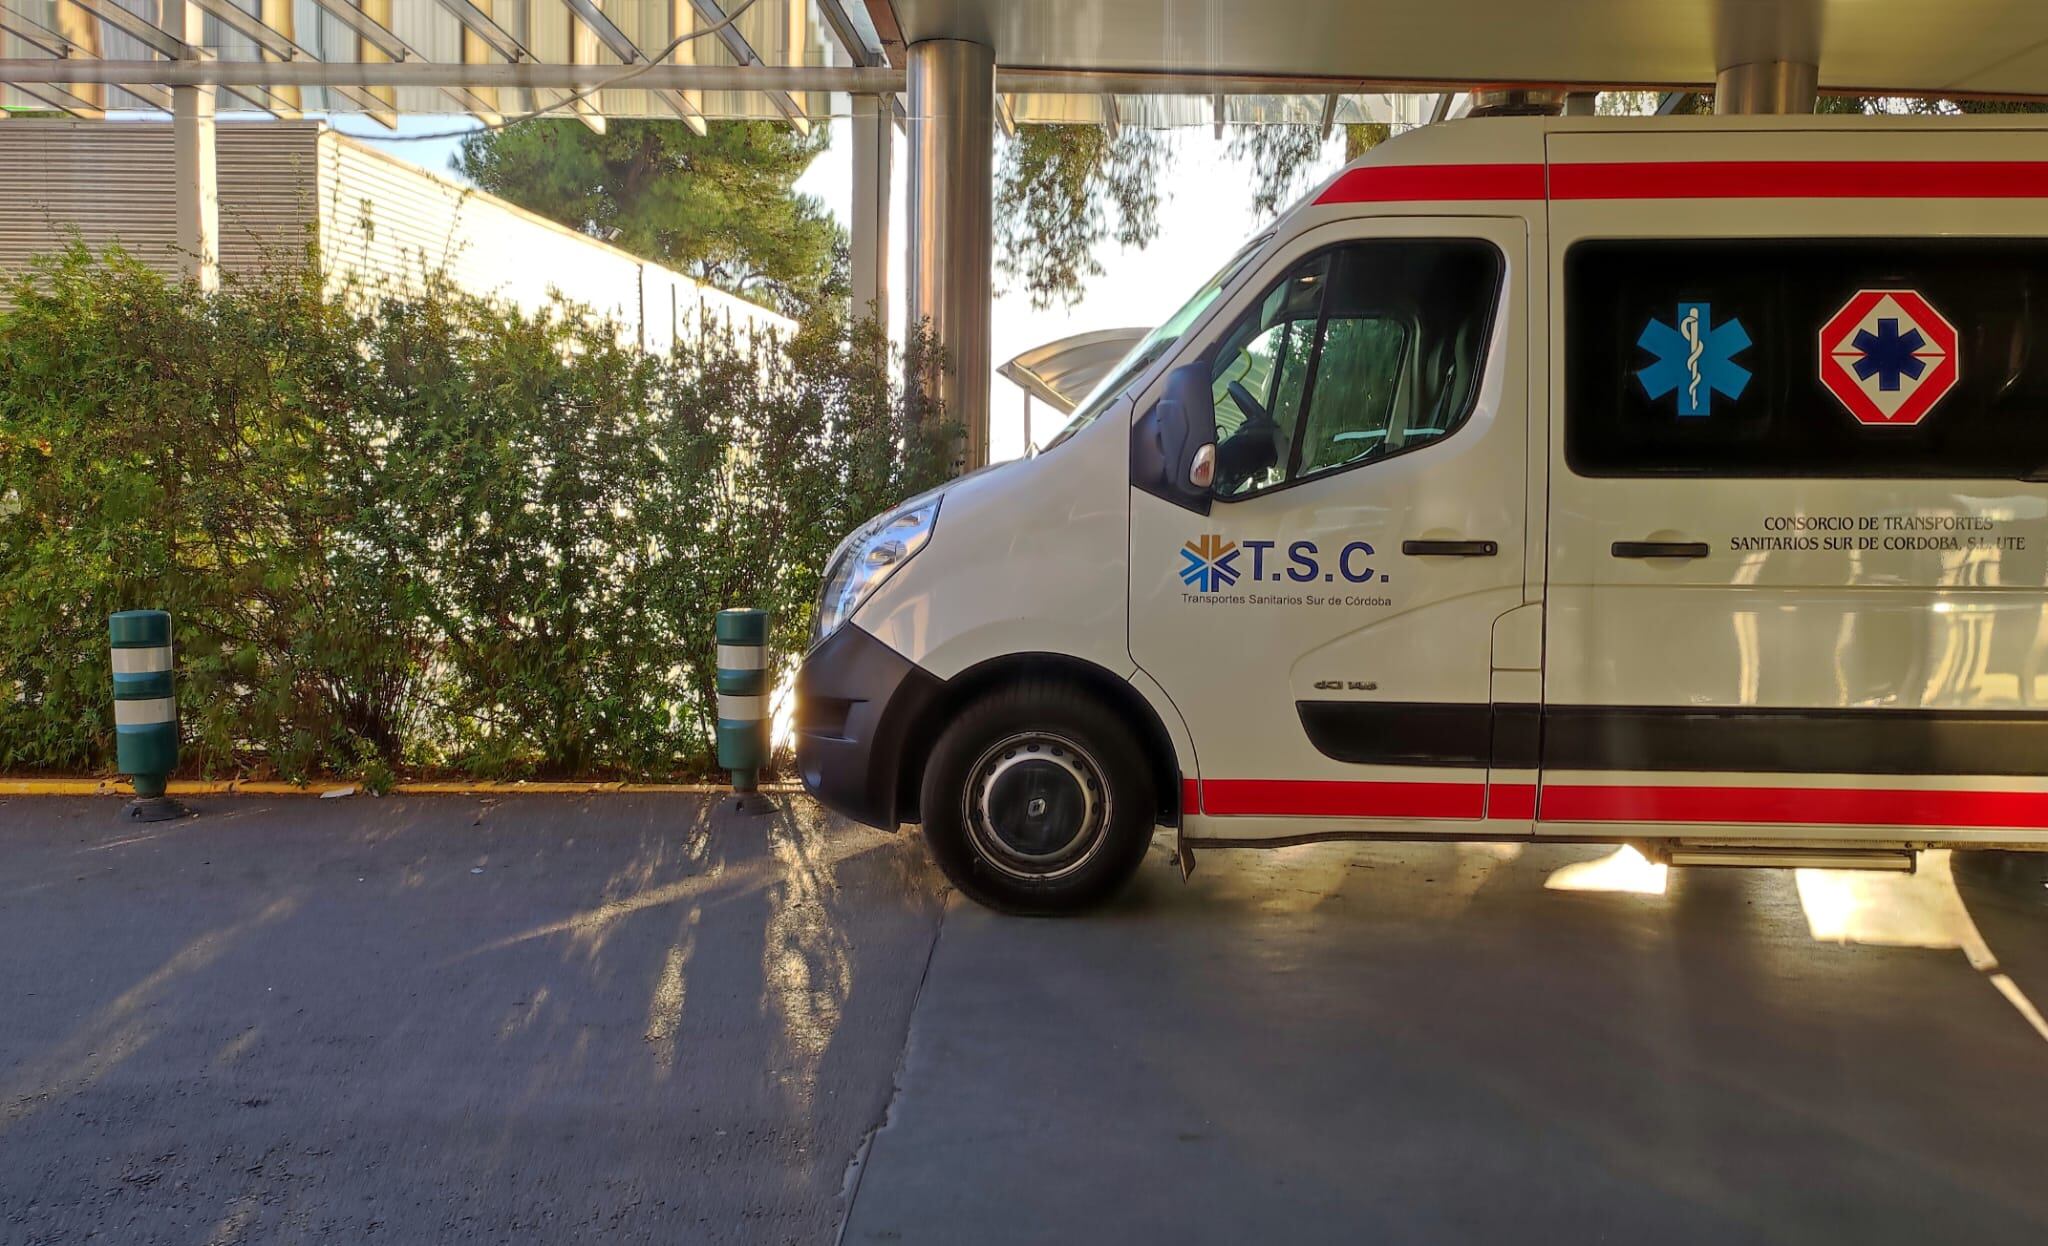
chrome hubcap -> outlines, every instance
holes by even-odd
[[[1101,840],[1109,817],[1109,793],[1099,765],[1070,739],[1049,733],[1035,732],[1011,736],[985,751],[970,771],[962,812],[981,856],[993,867],[1018,878],[1055,879],[1081,867]]]

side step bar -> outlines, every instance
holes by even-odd
[[[1731,847],[1672,847],[1663,854],[1663,862],[1672,866],[1704,866],[1864,870],[1912,873],[1916,869],[1917,854],[1909,850],[1809,849],[1778,849]]]

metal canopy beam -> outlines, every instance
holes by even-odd
[[[1122,129],[1122,120],[1116,96],[1112,94],[1105,94],[1101,98],[1105,128],[1109,137],[1113,141],[1120,137]]]
[[[538,64],[522,51],[521,64],[469,64],[436,62],[202,61],[173,64],[152,60],[112,61],[80,57],[45,59],[0,59],[0,81],[315,86],[514,87],[571,90],[600,85],[621,72],[619,65]],[[1139,95],[1310,95],[1463,91],[1464,82],[1311,78],[1012,68],[996,71],[996,90],[1008,94],[1051,93]],[[885,67],[771,66],[757,63],[746,66],[660,64],[643,68],[624,89],[658,89],[890,94],[904,90],[904,71]],[[1651,89],[1640,82],[1596,84],[1603,89]],[[1859,93],[1911,95],[1910,91],[1865,88]],[[109,0],[70,0],[111,7]],[[1978,98],[1944,91],[1944,97]],[[1711,90],[1704,82],[1689,89]]]
[[[883,65],[886,59],[879,48],[869,47],[861,37],[859,30],[851,18],[842,0],[816,0],[816,5],[838,42],[856,66],[869,67]]]
[[[29,97],[52,108],[83,119],[92,120],[104,120],[105,109],[75,94],[64,87],[52,84],[30,86],[16,85],[16,89]]]
[[[1319,136],[1322,141],[1328,141],[1334,132],[1336,115],[1340,97],[1335,94],[1324,96],[1319,126]]]
[[[312,0],[318,9],[329,15],[395,62],[416,59],[418,54],[393,32],[365,13],[349,0]]]
[[[716,0],[689,0],[692,6],[702,18],[716,27],[720,40],[742,67],[758,70],[769,68]],[[771,102],[800,133],[809,134],[810,120],[787,88],[764,86],[739,88],[765,90]]]
[[[517,63],[475,64],[418,61],[394,62],[123,61],[66,58],[62,59],[0,59],[0,81],[54,82],[155,83],[166,85],[259,85],[313,87],[442,87],[453,86],[569,90],[597,87],[621,75],[617,65]],[[903,89],[904,71],[886,68],[867,69],[663,64],[641,69],[623,89],[745,91],[771,89],[884,94]]]
[[[351,0],[312,0],[319,9],[339,21],[364,41],[395,62],[416,62],[422,59],[419,53],[389,28],[361,9]],[[441,88],[459,107],[488,124],[502,122],[502,115],[487,102],[466,88],[450,86]]]
[[[688,125],[692,131],[701,136],[708,134],[708,122],[701,111],[688,98],[681,90],[663,89],[651,93]]]
[[[5,3],[0,3],[0,30],[10,33],[51,56],[60,58],[78,54],[91,55],[57,30],[47,27]]]
[[[171,59],[185,59],[193,53],[185,42],[161,27],[128,11],[112,0],[69,0],[74,4],[88,12],[110,27],[141,42],[157,53]]]
[[[140,101],[146,106],[169,114],[172,110],[172,96],[168,89],[160,86],[141,84],[124,84],[119,88]]]
[[[629,65],[641,62],[647,59],[636,43],[607,16],[594,0],[563,0],[576,19],[584,25],[624,64]]]
[[[284,60],[291,60],[308,55],[289,38],[260,19],[227,0],[187,0],[232,29],[248,38],[265,52]]]
[[[534,58],[521,42],[501,26],[487,13],[468,0],[438,0],[442,7],[452,14],[458,22],[509,62],[530,63]],[[479,82],[467,82],[459,85],[487,85]]]
[[[258,111],[266,114],[272,119],[297,118],[300,114],[297,108],[279,97],[277,90],[267,87],[245,87],[222,88]]]
[[[264,52],[286,63],[305,63],[317,60],[290,37],[228,0],[184,0],[250,39]],[[245,90],[236,89],[233,93],[273,116],[296,115],[297,109],[290,100],[279,97],[266,88],[288,87],[288,83],[254,82],[239,85],[266,89],[261,99]],[[381,100],[358,87],[339,85],[332,89],[387,126],[395,126],[395,115],[388,101]]]

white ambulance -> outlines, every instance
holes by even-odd
[[[1175,829],[1180,851],[1341,838],[1629,842],[1674,863],[1908,862],[1914,846],[2048,848],[2048,130],[2008,119],[1802,118],[1492,118],[1430,126],[1379,146],[1250,243],[1130,355],[1044,450],[913,500],[850,535],[833,559],[798,692],[798,756],[805,785],[825,805],[877,827],[921,821],[935,857],[962,891],[1000,907],[1048,912],[1100,900],[1130,876],[1159,825]]]

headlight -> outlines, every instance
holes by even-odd
[[[870,522],[843,541],[829,565],[815,619],[812,641],[814,645],[834,633],[889,575],[915,555],[928,542],[942,498],[929,495],[910,502]]]

